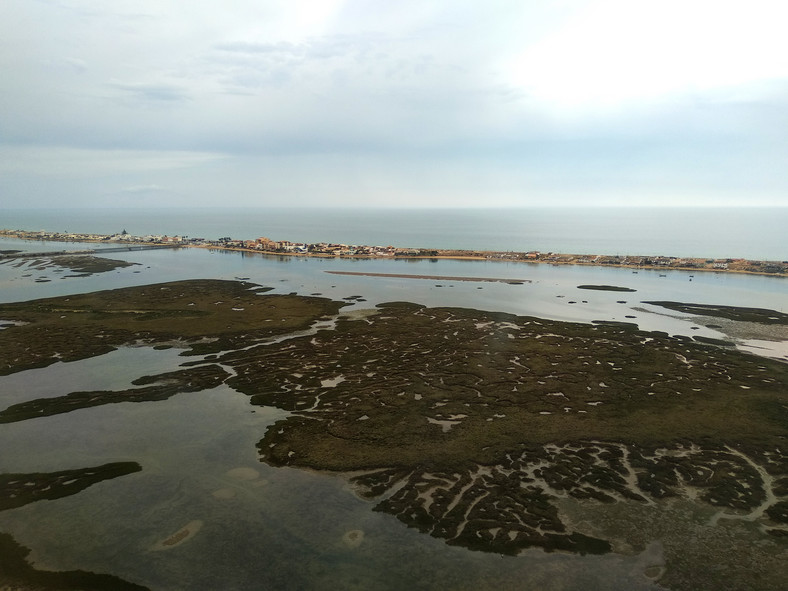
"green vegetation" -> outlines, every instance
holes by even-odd
[[[193,280],[143,286],[0,305],[0,320],[25,323],[8,327],[0,332],[0,375],[37,367],[44,367],[59,361],[72,361],[102,354],[124,345],[174,341],[190,345],[192,353],[206,353],[231,349],[264,338],[306,328],[318,318],[336,313],[344,304],[321,298],[268,295],[262,299],[249,283],[213,280]]]

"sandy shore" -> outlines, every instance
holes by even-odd
[[[698,272],[736,273],[788,278],[788,261],[754,260],[739,258],[716,259],[692,257],[668,257],[648,255],[632,255],[625,257],[606,255],[569,253],[512,252],[442,249],[411,249],[412,253],[365,254],[328,252],[324,251],[303,252],[262,250],[235,245],[231,246],[215,243],[194,243],[184,242],[181,247],[254,253],[271,256],[291,256],[329,258],[377,259],[386,258],[470,260],[515,262],[535,264],[568,265],[627,268],[635,272],[642,270]],[[15,230],[0,230],[0,236],[28,240],[42,240],[35,233]],[[147,242],[101,240],[80,238],[79,243],[99,242],[103,244],[121,244],[125,246],[152,245]],[[74,242],[76,238],[49,236],[45,239],[52,241]],[[14,255],[8,252],[6,258],[12,259]],[[657,265],[651,261],[660,261]],[[92,254],[101,255],[100,251]]]
[[[417,260],[422,259],[435,260],[498,261],[531,264],[568,265],[595,267],[609,267],[630,269],[634,272],[646,270],[665,272],[670,271],[728,273],[758,275],[782,278],[788,278],[788,263],[780,261],[753,261],[745,259],[733,259],[732,265],[727,268],[718,268],[711,266],[704,266],[707,259],[687,258],[685,264],[658,265],[609,262],[612,257],[600,256],[605,262],[582,260],[597,255],[563,254],[553,254],[549,259],[521,258],[522,253],[475,252],[439,251],[433,255],[384,256],[363,254],[341,255],[318,252],[277,252],[243,248],[212,245],[188,245],[187,247],[260,254],[267,256],[285,256],[339,259],[400,259]],[[748,269],[756,264],[776,265],[782,268],[782,272],[771,272]]]
[[[364,276],[371,277],[398,278],[430,280],[455,281],[488,282],[497,282],[513,284],[531,283],[531,280],[523,279],[475,277],[457,276],[424,275],[406,274],[396,274],[363,272],[334,271],[325,271],[326,273],[338,275]]]

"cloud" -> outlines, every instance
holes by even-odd
[[[523,88],[538,101],[559,109],[596,108],[621,108],[628,103],[731,87],[765,79],[788,77],[788,42],[780,22],[787,13],[774,14],[779,2],[756,0],[745,5],[725,0],[664,0],[658,3],[640,3],[627,0],[604,0],[590,4],[538,42],[527,47],[507,65],[512,83]]]
[[[161,186],[153,184],[149,185],[137,185],[123,188],[120,192],[128,194],[153,193],[159,193],[165,190]]]
[[[112,89],[117,90],[128,97],[145,102],[180,102],[190,100],[189,94],[186,88],[168,84],[132,83],[125,83],[115,80],[111,80],[108,85]]]
[[[116,174],[142,174],[154,172],[195,168],[226,159],[225,155],[217,153],[178,151],[132,150],[110,150],[44,146],[17,146],[0,144],[0,174],[12,174],[35,175],[62,178],[79,178],[89,174],[96,176]]]
[[[61,62],[64,66],[69,68],[75,72],[80,73],[85,72],[88,66],[86,61],[78,58],[70,57],[64,57]]]
[[[510,3],[404,2],[390,5],[336,0],[234,0],[226,10],[206,1],[142,0],[129,4],[68,0],[37,2],[7,0],[0,4],[0,97],[0,192],[21,196],[35,191],[42,203],[57,191],[84,202],[115,194],[133,198],[135,186],[170,202],[229,203],[275,202],[282,196],[300,203],[483,203],[503,205],[580,200],[660,201],[677,194],[703,201],[719,193],[786,204],[788,156],[788,48],[778,3],[755,0],[744,9],[738,1],[641,3],[615,0]]]

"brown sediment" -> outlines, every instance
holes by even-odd
[[[156,551],[167,550],[178,546],[193,538],[201,529],[204,523],[200,520],[192,520],[173,534],[151,546],[151,550]]]

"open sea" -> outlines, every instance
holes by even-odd
[[[788,260],[788,208],[612,208],[443,209],[176,208],[136,209],[0,209],[0,228],[83,233],[115,233],[124,230],[134,235],[165,234],[215,239],[226,236],[239,239],[253,239],[263,236],[276,240],[313,243],[322,242],[410,247],[504,251],[537,251],[582,254],[637,255]]]
[[[641,574],[648,553],[661,548],[661,539],[623,553],[585,556],[529,550],[516,557],[469,551],[410,529],[355,494],[342,476],[272,466],[259,462],[256,445],[268,428],[288,413],[273,407],[251,407],[248,397],[225,386],[155,402],[110,404],[0,426],[0,473],[47,472],[133,459],[143,466],[139,473],[102,482],[71,496],[0,512],[0,530],[33,550],[28,558],[40,569],[108,572],[156,590],[363,589],[469,589],[658,590],[666,588]],[[337,300],[358,294],[367,299],[346,309],[359,309],[388,301],[409,301],[434,306],[459,306],[578,322],[629,321],[646,330],[663,330],[675,335],[729,338],[692,317],[642,303],[646,299],[758,307],[788,312],[788,278],[713,272],[658,271],[494,261],[350,259],[274,256],[202,249],[165,249],[111,254],[138,265],[83,277],[69,276],[30,260],[0,264],[0,302],[10,302],[184,279],[242,277],[279,293],[320,294]],[[788,259],[788,209],[644,209],[386,210],[220,209],[0,210],[0,228],[79,232],[186,235],[211,239],[225,236],[421,247],[581,253]],[[176,349],[160,351],[149,347],[124,347],[103,356],[0,376],[0,408],[28,400],[78,391],[128,388],[134,378],[178,369],[183,360]],[[738,335],[738,348],[766,356],[788,360],[788,337]],[[437,281],[328,274],[324,271],[508,278],[523,284]],[[191,523],[202,527],[191,541],[165,551],[156,551],[156,543]],[[60,250],[64,244],[0,239],[0,250]],[[626,294],[577,289],[580,284],[618,285],[637,290]],[[343,541],[348,531],[364,531],[363,543],[355,547]],[[747,535],[729,527],[725,536]]]

